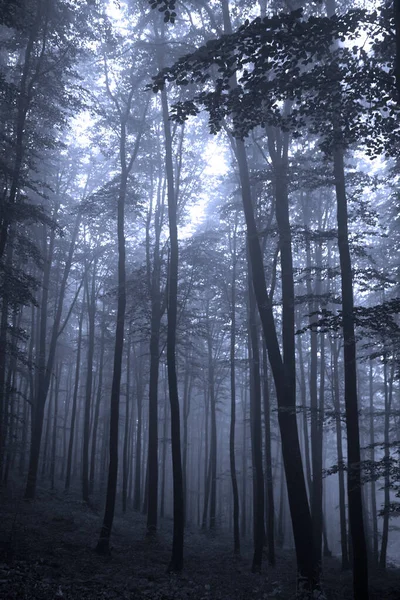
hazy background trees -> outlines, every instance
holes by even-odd
[[[159,517],[174,517],[174,546],[170,570],[183,568],[183,526],[231,532],[234,552],[239,553],[241,539],[254,539],[253,570],[260,571],[264,542],[272,566],[281,547],[296,548],[299,572],[311,587],[317,585],[324,555],[340,554],[344,569],[355,556],[356,596],[365,599],[361,527],[365,527],[370,565],[384,567],[396,558],[399,541],[390,519],[399,512],[398,417],[399,304],[398,299],[398,115],[396,105],[390,3],[381,3],[379,15],[340,9],[339,19],[324,19],[335,7],[307,5],[302,15],[274,16],[297,7],[288,3],[215,2],[198,2],[152,11],[148,2],[95,3],[37,0],[2,9],[0,68],[1,158],[0,253],[0,472],[4,486],[23,482],[28,500],[45,486],[81,496],[85,504],[100,507],[108,496],[100,549],[107,551],[114,511],[145,511],[150,540],[156,535]],[[361,46],[360,37],[369,34],[370,46]],[[185,55],[169,72],[164,70]]]

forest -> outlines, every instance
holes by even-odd
[[[400,0],[0,0],[0,484],[0,598],[7,600],[108,600],[400,600],[400,145]]]

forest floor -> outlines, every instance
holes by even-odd
[[[290,600],[295,598],[295,566],[293,552],[280,552],[275,569],[265,565],[262,575],[251,574],[251,544],[246,544],[240,558],[233,556],[231,537],[226,534],[211,537],[194,530],[188,530],[185,539],[185,567],[183,574],[173,575],[166,573],[170,555],[172,521],[162,519],[156,540],[150,541],[145,538],[145,516],[132,512],[115,518],[111,544],[112,552],[110,557],[99,556],[94,550],[102,521],[102,513],[86,506],[71,494],[67,496],[39,489],[37,499],[32,502],[22,501],[22,490],[0,491],[0,600],[7,600],[126,600],[267,600],[271,599]],[[350,573],[342,573],[338,559],[331,558],[324,566],[324,587],[327,600],[348,600],[352,598]],[[374,573],[371,578],[371,600],[400,600],[400,569],[389,568],[385,573]]]

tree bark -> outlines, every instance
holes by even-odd
[[[125,139],[126,134],[125,123],[121,127],[121,180],[118,198],[117,215],[118,271],[117,322],[116,327],[111,396],[110,430],[109,437],[109,463],[107,489],[106,503],[103,522],[98,543],[95,550],[101,554],[110,554],[109,544],[115,509],[118,471],[118,451],[119,409],[124,332],[126,301],[125,231],[124,216],[128,174],[125,161]]]
[[[271,442],[271,420],[270,397],[268,371],[267,354],[265,344],[263,344],[263,392],[265,443],[265,487],[267,530],[268,561],[271,566],[275,566],[276,561],[275,554],[275,507],[273,487],[272,461]]]
[[[71,479],[72,460],[75,431],[75,425],[77,409],[77,405],[80,377],[81,357],[82,335],[84,308],[84,301],[83,303],[79,318],[78,330],[77,351],[74,388],[71,417],[69,442],[68,447],[67,466],[66,471],[65,492],[69,491]]]
[[[90,417],[92,397],[93,371],[94,346],[95,342],[95,324],[96,302],[96,291],[95,287],[96,269],[96,260],[94,260],[91,285],[89,291],[89,274],[86,267],[85,287],[87,300],[88,320],[88,341],[87,364],[86,386],[85,393],[84,417],[83,436],[82,459],[82,498],[85,503],[89,503],[89,495],[90,491],[89,480],[89,448],[90,426]]]
[[[353,586],[355,600],[368,600],[368,560],[364,526],[361,487],[361,459],[357,391],[356,354],[355,328],[353,312],[354,308],[353,295],[352,267],[349,247],[347,201],[345,185],[343,149],[337,146],[333,152],[334,171],[337,206],[338,239],[341,273],[341,278],[344,360],[345,399],[348,460],[348,496],[350,531],[353,549]]]
[[[231,256],[232,258],[231,299],[230,356],[230,370],[231,406],[229,447],[230,469],[231,482],[232,486],[233,510],[233,522],[234,554],[240,554],[239,506],[239,496],[236,470],[235,449],[236,408],[236,380],[235,357],[236,335],[236,291],[237,251],[236,247],[237,243],[237,215],[235,215],[235,221],[233,235]]]
[[[252,572],[261,572],[262,556],[265,536],[264,519],[264,483],[262,461],[261,398],[260,359],[258,332],[256,320],[256,307],[252,281],[250,271],[249,272],[248,282],[249,322],[249,337],[250,379],[251,383],[250,388],[250,419],[252,454],[253,478],[253,530],[254,550],[252,564]]]
[[[291,328],[293,306],[290,299],[293,282],[290,265],[291,252],[289,248],[290,240],[290,230],[287,217],[285,217],[287,206],[285,199],[286,194],[282,193],[283,204],[280,208],[280,217],[283,229],[281,243],[284,257],[281,261],[285,274],[284,288],[287,295],[284,313],[287,318],[284,331],[284,350],[285,362],[282,361],[271,303],[267,291],[262,255],[254,214],[245,148],[243,140],[236,140],[236,154],[238,162],[244,212],[246,221],[249,252],[253,278],[253,284],[264,336],[276,388],[278,407],[278,420],[280,428],[289,502],[295,543],[299,577],[311,590],[319,586],[319,573],[313,557],[312,525],[301,456],[296,417],[294,369],[292,348],[294,341],[294,326]]]

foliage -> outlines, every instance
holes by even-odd
[[[381,153],[396,154],[399,140],[395,84],[392,65],[380,62],[357,42],[360,36],[377,34],[375,25],[377,13],[358,10],[349,11],[343,15],[330,18],[314,17],[303,19],[302,10],[247,22],[234,33],[209,42],[191,54],[180,59],[172,67],[164,69],[153,78],[152,90],[157,92],[170,80],[181,86],[196,85],[202,89],[191,98],[177,103],[172,108],[172,118],[181,122],[205,108],[208,112],[211,133],[218,132],[227,121],[234,135],[243,139],[256,126],[278,126],[299,136],[305,129],[321,136],[320,146],[326,151],[338,142],[348,145],[362,139],[367,146],[367,153],[374,155]],[[281,110],[284,101],[290,101],[290,110]],[[386,23],[387,28],[393,27],[392,23]]]

